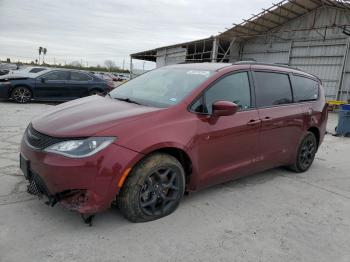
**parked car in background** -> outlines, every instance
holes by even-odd
[[[24,67],[17,70],[10,70],[9,74],[15,75],[19,76],[18,75],[26,76],[32,74],[36,74],[43,71],[48,70],[50,70],[50,68],[42,67],[34,67],[30,66],[28,67]]]
[[[67,208],[89,215],[105,210],[116,200],[121,211],[125,217],[134,222],[150,221],[171,214],[178,206],[185,191],[189,192],[279,166],[285,166],[297,172],[305,172],[310,168],[326,133],[327,106],[321,82],[315,76],[287,67],[254,63],[203,63],[199,64],[182,64],[167,66],[148,72],[121,85],[104,97],[96,96],[76,100],[58,106],[36,118],[29,124],[21,144],[21,169],[30,183],[29,193],[48,196],[50,206],[60,201]]]
[[[130,78],[127,74],[117,73],[113,73],[113,75],[115,75],[119,80],[120,81],[125,81],[130,80]]]
[[[114,86],[88,72],[76,70],[58,69],[51,69],[49,70],[44,70],[38,73],[30,73],[26,75],[17,75],[13,74],[2,76],[0,78],[0,98],[10,99],[19,103],[25,103],[32,100],[43,101],[66,101],[94,94],[104,94],[112,90]]]
[[[96,72],[98,73],[94,73],[94,75],[106,81],[111,85],[115,87],[119,86],[118,85],[118,78],[116,78],[113,74],[102,72]]]
[[[17,70],[18,68],[18,66],[14,64],[6,63],[0,63],[0,76],[8,74],[11,70]]]

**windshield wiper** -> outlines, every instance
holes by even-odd
[[[115,99],[126,102],[131,103],[137,104],[140,105],[142,104],[138,102],[129,98],[120,98],[116,97]]]

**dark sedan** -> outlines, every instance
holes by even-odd
[[[94,94],[103,94],[112,90],[114,86],[104,80],[97,77],[87,72],[74,70],[53,69],[51,70],[42,72],[28,76],[23,76],[9,75],[0,77],[0,98],[11,99],[19,103],[25,103],[32,100],[41,101],[66,101]]]

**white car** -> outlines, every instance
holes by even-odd
[[[12,70],[7,74],[14,75],[12,74],[19,76],[28,76],[42,72],[49,69],[50,68],[42,67],[36,67],[28,66],[30,67],[26,67],[16,70]]]

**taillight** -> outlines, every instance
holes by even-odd
[[[114,82],[110,80],[107,80],[107,85],[112,88],[114,88]]]

